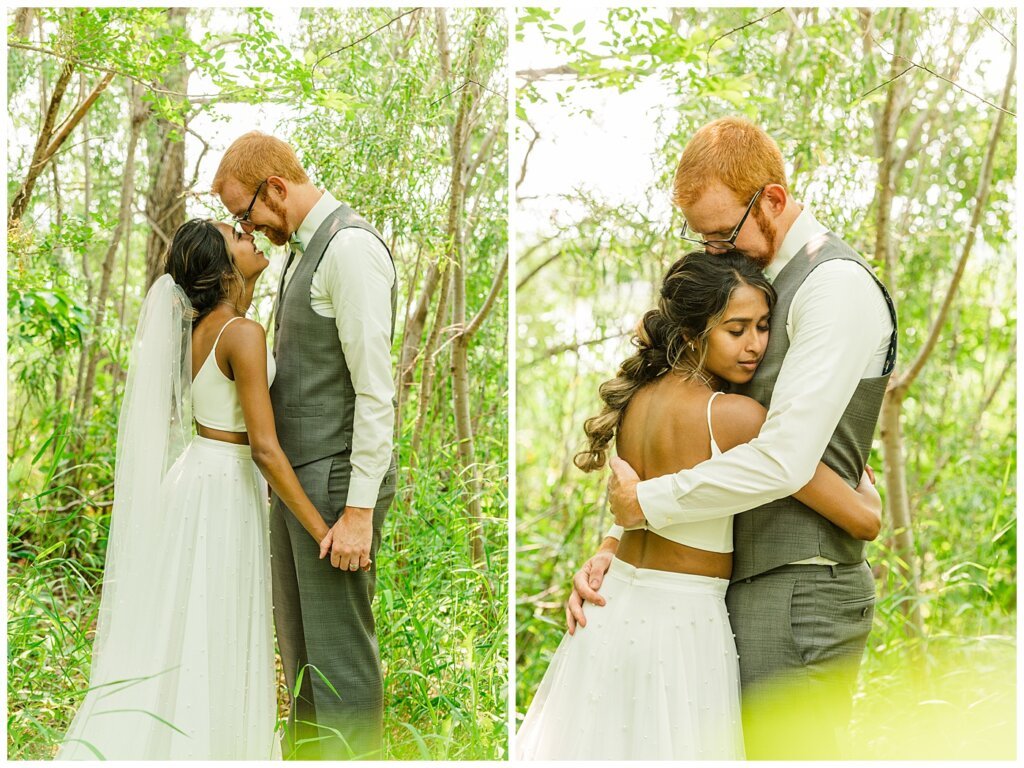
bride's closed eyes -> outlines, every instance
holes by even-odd
[[[769,332],[769,326],[767,322],[766,322],[757,326],[757,330],[760,332]],[[736,337],[741,337],[745,331],[741,330],[728,330],[728,333]]]

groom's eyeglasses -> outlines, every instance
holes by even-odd
[[[688,225],[685,221],[680,237],[683,240],[701,245],[706,249],[709,247],[719,250],[730,251],[736,248],[735,242],[741,229],[748,217],[755,203],[764,189],[763,187],[758,190],[750,201],[741,219],[732,232],[729,238],[724,240],[716,239],[709,240],[687,237]]]
[[[255,229],[255,225],[249,221],[251,213],[260,192],[267,179],[263,179],[258,186],[252,199],[244,213],[233,217],[234,228],[241,234],[246,234],[250,233]]]

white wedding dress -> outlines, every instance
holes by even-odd
[[[517,760],[743,760],[738,657],[725,603],[728,579],[641,568],[614,558],[599,591],[606,599],[606,606],[585,605],[587,625],[563,636],[516,736],[514,752]],[[691,523],[683,523],[652,531],[663,538],[713,552],[732,552],[732,516]],[[721,453],[711,429],[711,403],[719,393],[713,393],[708,401],[707,415],[712,457]]]
[[[188,300],[164,275],[147,296],[137,335],[120,423],[114,501],[99,620],[93,654],[89,689],[62,743],[56,759],[186,760],[279,759],[269,548],[269,510],[266,484],[252,461],[250,448],[191,435],[189,410],[190,336],[178,334],[174,303]],[[188,363],[168,374],[163,355]],[[196,413],[212,388],[199,389],[197,376]],[[175,318],[168,328],[161,327],[168,316]],[[170,432],[170,439],[162,446],[160,436]],[[154,450],[163,461],[151,461]]]

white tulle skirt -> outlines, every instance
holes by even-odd
[[[582,760],[743,759],[738,660],[724,600],[728,580],[637,568],[615,558],[600,590],[607,601],[606,606],[586,605],[587,625],[563,637],[516,736],[515,753],[519,760]]]
[[[277,717],[269,548],[268,488],[252,461],[250,448],[196,436],[153,494],[153,504],[160,504],[160,527],[165,543],[127,570],[139,582],[111,591],[116,604],[101,606],[100,630],[94,648],[89,689],[56,759],[280,759],[280,751],[275,732]]]

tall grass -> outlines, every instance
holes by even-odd
[[[378,558],[377,596],[374,605],[385,683],[385,759],[499,760],[506,752],[507,628],[507,566],[506,463],[500,459],[483,465],[486,567],[475,567],[469,559],[470,525],[463,513],[466,487],[459,477],[456,445],[436,445],[414,473],[402,471],[397,499],[389,512]],[[61,483],[71,466],[58,473],[48,470],[57,464],[45,450],[21,460],[15,474],[20,487],[44,485],[36,495],[12,499],[9,527],[8,619],[8,759],[51,759],[87,688],[90,656],[99,602],[110,507],[90,504],[84,489],[72,489]],[[279,674],[280,723],[286,716],[284,678]],[[59,497],[77,499],[59,510],[45,510]],[[495,438],[485,449],[504,451],[504,442]],[[101,462],[97,474],[110,476],[110,462]]]

